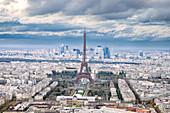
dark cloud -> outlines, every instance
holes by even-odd
[[[35,0],[37,1],[33,0],[28,0],[28,2],[29,6],[27,10],[29,14],[34,15],[41,15],[45,14],[54,13],[61,11],[69,1],[70,0]]]
[[[136,10],[127,10],[129,11],[122,12],[118,12],[103,14],[102,17],[104,17],[106,19],[111,19],[109,20],[116,19],[124,19],[132,16],[136,13],[134,11]]]
[[[3,0],[4,2],[0,6],[3,6],[3,9],[0,9],[0,13],[2,13],[0,20],[0,42],[12,39],[13,41],[16,40],[28,39],[33,40],[37,39],[37,42],[44,39],[43,44],[49,41],[54,42],[52,40],[59,39],[64,42],[67,41],[71,43],[76,42],[75,40],[78,39],[78,40],[82,39],[83,32],[81,30],[83,31],[82,27],[87,26],[87,34],[88,40],[91,40],[91,45],[95,41],[100,40],[102,44],[103,42],[108,43],[116,41],[118,42],[125,41],[129,42],[142,41],[146,41],[150,42],[160,40],[170,40],[169,36],[170,16],[170,0],[28,0],[28,8],[24,9],[20,9],[16,8],[16,10],[11,7],[7,7],[5,6],[15,5],[16,0]],[[25,10],[29,14],[25,16]],[[18,43],[16,41],[12,43]],[[26,43],[28,41],[22,41]]]
[[[142,13],[138,14],[137,18],[136,19],[136,20],[144,22],[149,22],[160,21],[164,20],[162,21],[170,21],[170,7],[166,8],[167,9],[163,8],[159,7],[161,8],[150,8],[146,10],[143,10]]]
[[[2,22],[4,23],[0,23],[1,28],[0,31],[1,32],[5,32],[12,31],[19,32],[34,31],[36,32],[37,30],[37,32],[42,31],[49,31],[51,32],[64,31],[79,29],[79,27],[73,26],[67,26],[59,23],[51,24],[22,24],[19,22]]]
[[[0,41],[0,47],[2,47],[4,43],[5,44],[10,47],[13,46],[12,48],[17,47],[14,45],[24,45],[23,48],[27,48],[26,44],[27,45],[32,45],[29,47],[33,48],[37,48],[38,47],[43,48],[47,48],[49,47],[54,48],[60,45],[64,42],[66,44],[70,46],[68,47],[73,47],[77,46],[80,48],[82,48],[82,37],[77,38],[73,37],[72,38],[68,37],[63,37],[62,35],[61,39],[59,36],[43,36],[45,38],[42,38],[42,36],[32,35],[28,34],[29,35],[13,34],[5,34],[1,35],[0,33],[0,39],[5,39]],[[170,41],[169,40],[163,41],[145,41],[147,40],[141,41],[129,41],[122,39],[104,38],[99,39],[97,40],[92,38],[88,38],[87,41],[87,46],[90,47],[95,47],[99,45],[106,46],[110,46],[118,48],[120,47],[121,48],[140,48],[138,49],[145,48],[170,48],[170,44],[169,46]],[[53,46],[53,47],[50,46],[54,45]],[[42,45],[44,46],[41,46]]]
[[[139,9],[145,6],[146,6],[146,0],[137,0],[139,1],[131,0],[49,0],[36,0],[38,1],[33,0],[29,0],[29,4],[30,6],[28,9],[29,13],[32,14],[42,14],[55,13],[61,11],[67,14],[71,14],[69,15],[76,14],[88,14],[97,15],[110,13],[117,12],[125,12],[130,9]]]
[[[158,20],[170,21],[170,1],[168,0],[35,0],[29,0],[29,7],[27,8],[27,12],[31,15],[40,15],[53,13],[62,12],[67,15],[98,15],[103,17],[107,19],[126,19],[134,16],[135,14],[137,17],[137,21],[145,21],[143,22],[150,21],[160,21]]]

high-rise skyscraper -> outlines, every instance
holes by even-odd
[[[75,58],[79,58],[80,54],[80,49],[73,49],[73,55]]]
[[[104,59],[107,59],[108,58],[109,60],[110,56],[110,51],[108,47],[104,47],[103,50],[104,55]]]
[[[80,49],[73,49],[73,51],[77,51],[77,54],[80,54]]]
[[[139,56],[143,57],[144,55],[142,51],[140,49],[139,54]]]
[[[59,48],[59,54],[65,54],[66,52],[67,50],[68,52],[68,46],[63,44],[62,42],[62,44]]]
[[[94,58],[95,53],[93,48],[90,48],[87,54],[88,54],[89,58],[92,59]]]
[[[62,45],[60,47],[60,54],[64,53],[64,44],[62,42]]]
[[[95,49],[95,57],[96,55],[98,59],[103,59],[104,58],[103,49],[101,46],[97,46]]]

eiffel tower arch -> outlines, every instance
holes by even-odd
[[[76,81],[75,81],[78,85],[78,81],[83,78],[85,78],[89,80],[92,85],[94,82],[94,80],[93,80],[89,71],[88,64],[86,61],[86,31],[84,28],[84,40],[83,53],[83,59],[82,59],[80,71],[77,75]],[[83,73],[83,68],[86,68],[86,72]]]

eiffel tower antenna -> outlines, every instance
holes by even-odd
[[[85,63],[86,59],[86,28],[84,28],[84,42],[83,55],[83,60]]]

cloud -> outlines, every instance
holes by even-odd
[[[73,26],[67,26],[63,24],[59,23],[51,24],[45,24],[47,23],[41,24],[23,24],[19,22],[2,22],[4,23],[0,23],[1,28],[0,29],[0,34],[27,34],[48,35],[62,35],[60,34],[64,35],[62,36],[67,35],[69,34],[64,34],[64,30],[65,31],[69,32],[80,29],[79,27]],[[61,33],[62,31],[63,33]]]
[[[11,15],[18,16],[22,13],[23,13],[23,12],[27,7],[27,0],[1,0],[0,3],[0,9],[1,15],[8,15],[13,16]]]
[[[0,32],[1,36],[10,36],[14,34],[16,39],[17,36],[21,38],[25,36],[27,38],[33,37],[38,39],[39,36],[46,37],[51,37],[55,38],[62,37],[77,37],[82,36],[83,31],[83,27],[87,27],[88,37],[92,39],[97,39],[101,38],[106,39],[111,38],[115,40],[119,39],[129,41],[149,41],[170,40],[170,6],[170,0],[0,0]]]
[[[29,6],[26,11],[31,15],[41,15],[55,13],[61,12],[67,15],[97,15],[107,19],[125,19],[129,18],[134,19],[132,18],[137,17],[137,20],[142,21],[152,21],[159,20],[170,21],[169,15],[170,11],[170,1],[168,0],[119,0],[56,0],[49,0],[51,1],[45,0],[36,0],[38,1],[32,0],[28,0]]]
[[[120,25],[122,26],[117,26],[115,31],[114,33],[114,37],[112,38],[126,38],[128,40],[132,41],[139,40],[137,41],[142,40],[148,40],[152,41],[159,40],[170,40],[170,33],[169,35],[170,30],[169,27],[160,25],[148,25],[150,26],[146,25],[144,26],[138,25],[133,26],[125,25]]]

